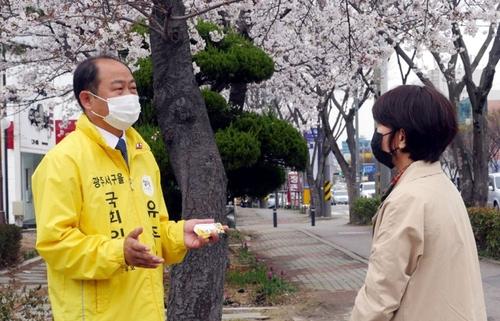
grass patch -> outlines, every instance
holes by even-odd
[[[278,274],[271,268],[269,268],[263,263],[257,260],[254,254],[249,251],[247,247],[244,245],[237,250],[234,256],[237,260],[236,268],[230,269],[226,275],[226,282],[230,285],[242,288],[240,291],[250,291],[255,304],[260,305],[272,305],[283,301],[283,298],[295,292],[296,288],[284,278],[284,272]]]
[[[246,242],[250,240],[249,236],[237,230],[231,230],[226,233],[228,233],[229,253],[229,265],[226,271],[224,289],[224,305],[234,307],[246,307],[251,306],[274,305],[288,303],[292,297],[291,295],[298,290],[291,283],[286,280],[284,273],[275,273],[272,268],[268,268],[264,262],[258,260],[254,254],[249,249]],[[170,279],[169,274],[167,271],[164,275],[165,300],[167,305],[168,297],[168,291],[170,287]]]
[[[23,252],[23,258],[24,260],[28,260],[36,257],[39,256],[37,251],[34,249],[30,250],[27,250]]]
[[[227,231],[228,239],[230,244],[235,244],[235,243],[239,244],[243,244],[243,243],[245,240],[245,235],[240,231],[235,229],[231,229]]]

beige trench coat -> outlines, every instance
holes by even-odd
[[[487,321],[476,245],[467,212],[460,194],[441,168],[439,162],[430,164],[422,161],[413,163],[402,175],[399,182],[379,209],[374,219],[374,233],[367,275],[365,283],[357,295],[350,321]]]

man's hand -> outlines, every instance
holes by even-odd
[[[146,245],[139,243],[139,236],[143,231],[143,227],[138,227],[129,233],[125,239],[124,244],[124,254],[126,265],[145,268],[155,268],[164,263],[163,258],[150,254],[150,249]]]
[[[190,220],[186,220],[184,224],[184,240],[185,246],[189,249],[197,249],[211,243],[215,243],[219,241],[219,236],[217,233],[213,233],[209,238],[204,238],[197,235],[194,231],[194,226],[197,224],[209,224],[214,223],[214,219],[192,219]],[[226,230],[229,228],[225,225],[224,228]]]

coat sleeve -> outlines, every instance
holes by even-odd
[[[104,279],[110,278],[125,265],[123,249],[123,239],[111,239],[103,235],[86,235],[79,228],[79,223],[82,207],[82,185],[77,165],[68,155],[56,155],[48,153],[44,158],[36,170],[32,178],[33,193],[37,227],[37,236],[36,249],[51,268],[62,273],[70,278],[83,280]]]
[[[182,262],[187,252],[187,249],[184,242],[184,220],[176,222],[168,220],[168,213],[165,202],[162,195],[163,195],[160,182],[161,179],[159,171],[157,171],[156,180],[156,184],[159,191],[160,199],[160,224],[162,248],[162,255],[166,264],[176,264]]]
[[[357,295],[350,321],[390,321],[399,307],[408,283],[416,269],[424,248],[424,206],[422,202],[410,197],[405,197],[393,200],[382,208],[380,225],[373,241],[365,283]]]

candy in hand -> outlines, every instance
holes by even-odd
[[[214,233],[220,234],[224,234],[226,232],[225,231],[221,223],[212,223],[208,224],[196,224],[194,227],[194,232],[199,236],[200,236],[204,238],[208,238]]]

